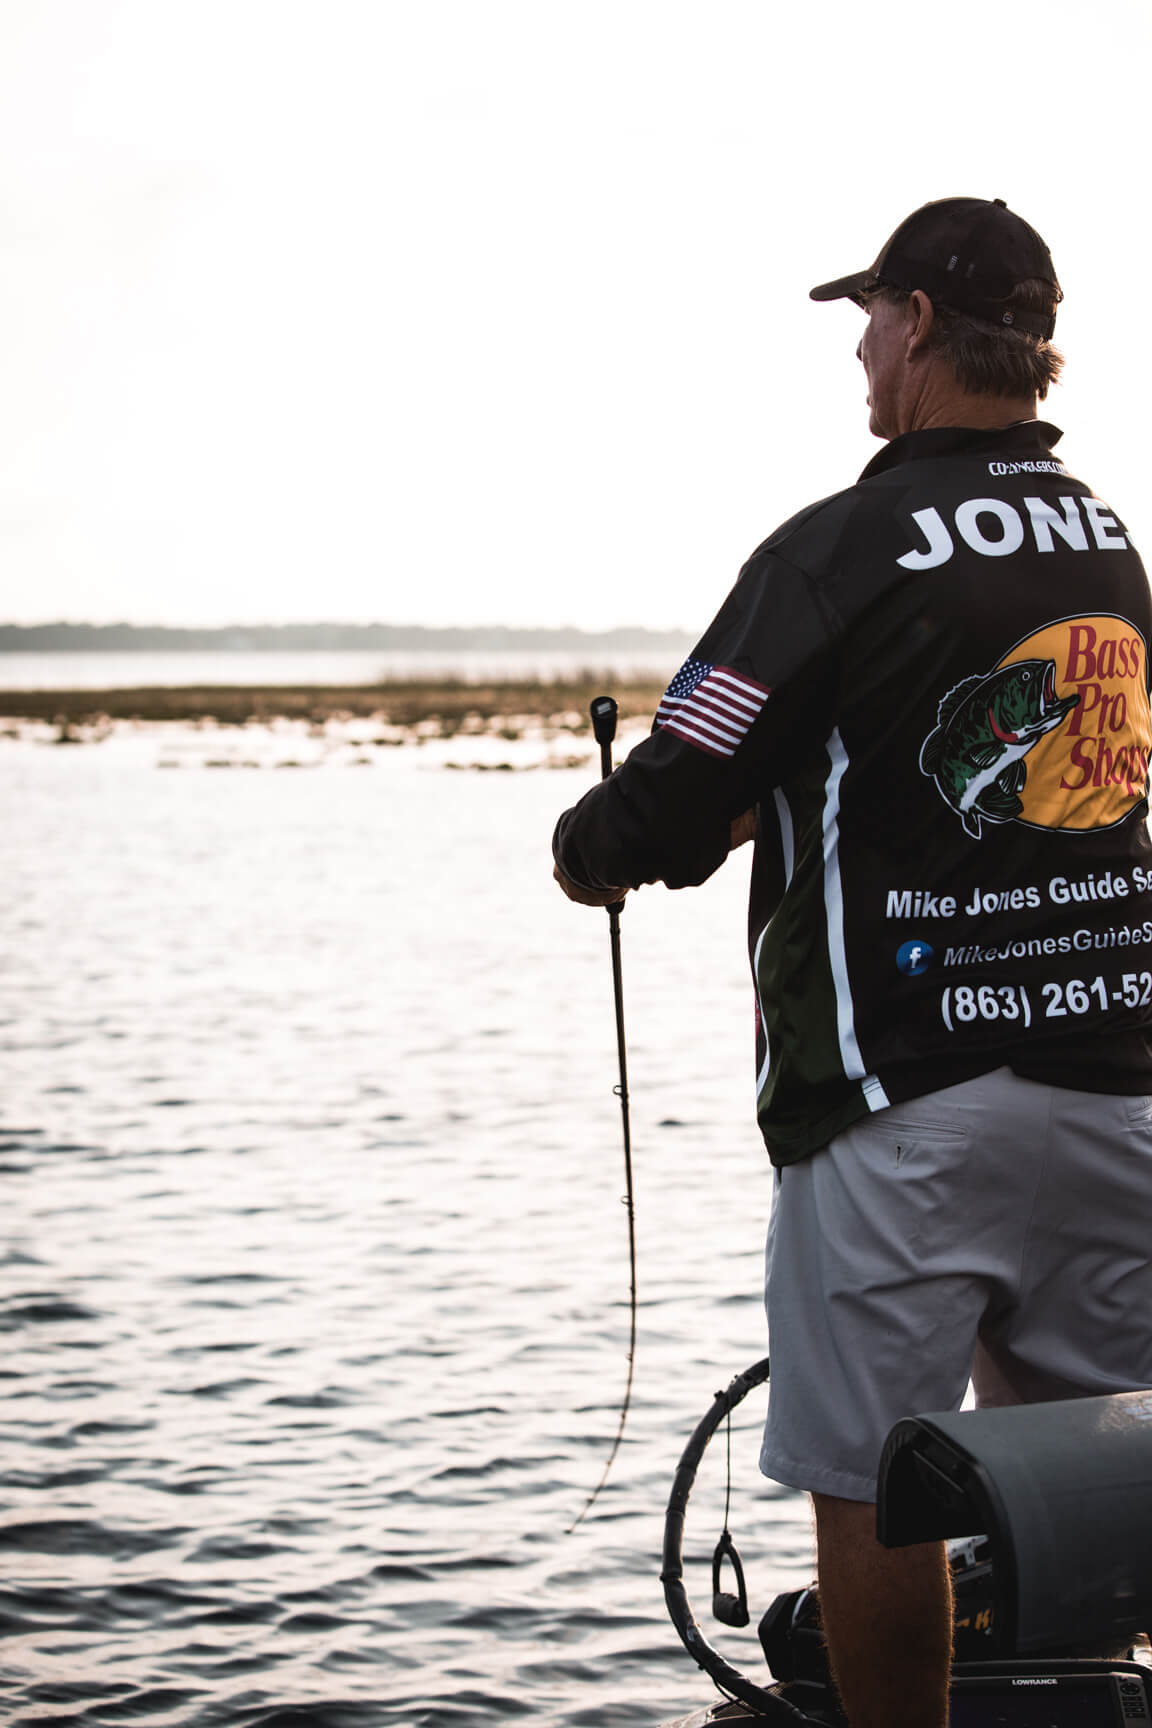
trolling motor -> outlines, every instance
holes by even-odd
[[[1152,1728],[1152,1658],[1145,1632],[1152,1624],[1152,1392],[911,1418],[896,1425],[887,1439],[879,1470],[878,1537],[888,1546],[947,1539],[956,1603],[950,1728]],[[688,1499],[705,1448],[734,1407],[770,1377],[766,1357],[720,1391],[683,1450],[667,1508],[661,1577],[670,1616],[688,1652],[728,1698],[746,1706],[741,1722],[797,1728],[845,1728],[828,1668],[816,1587],[779,1595],[762,1616],[757,1631],[773,1679],[761,1685],[745,1677],[708,1642],[693,1614],[684,1585],[683,1532]],[[726,1503],[723,1534],[713,1553],[713,1615],[722,1625],[739,1626],[750,1620],[743,1568],[730,1533]],[[721,1703],[665,1728],[701,1728],[732,1715],[732,1705]],[[723,1563],[732,1565],[737,1592],[718,1588]]]
[[[620,927],[621,901],[607,906],[609,929],[618,1059],[619,1082],[615,1089],[621,1105],[630,1273],[630,1324],[626,1384],[616,1435],[601,1477],[567,1532],[571,1534],[587,1515],[607,1480],[620,1446],[630,1406],[634,1374],[637,1333],[637,1270],[634,1185],[631,1150],[630,1108],[624,1016]],[[613,774],[612,745],[615,736],[618,710],[616,701],[609,696],[593,698],[590,709],[594,738],[599,746],[602,782]]]

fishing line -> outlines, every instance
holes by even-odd
[[[626,1190],[623,1200],[627,1212],[630,1272],[630,1328],[626,1385],[616,1435],[602,1475],[579,1514],[567,1530],[568,1535],[583,1521],[603,1488],[619,1450],[629,1410],[633,1382],[637,1329],[637,1270],[634,1192],[631,1151],[630,1118],[624,1021],[620,931],[620,913],[623,901],[608,907],[616,1024],[619,1082],[614,1091],[621,1103]],[[611,697],[598,697],[592,702],[590,711],[595,739],[600,747],[602,781],[613,773],[611,747],[616,731],[617,705]]]

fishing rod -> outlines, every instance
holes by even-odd
[[[614,1089],[621,1103],[626,1189],[624,1200],[627,1212],[630,1268],[630,1332],[626,1386],[614,1443],[600,1479],[583,1508],[568,1530],[569,1535],[581,1523],[595,1502],[608,1477],[621,1443],[631,1399],[637,1334],[637,1288],[634,1193],[631,1151],[630,1118],[624,1021],[620,929],[623,900],[608,906],[618,1058],[619,1082]],[[609,779],[613,771],[611,746],[616,732],[617,704],[610,696],[596,697],[589,706],[594,736],[600,748],[602,781]]]

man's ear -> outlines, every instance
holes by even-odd
[[[908,327],[906,354],[909,359],[917,356],[925,349],[934,321],[934,307],[927,295],[922,290],[912,290],[906,308]]]

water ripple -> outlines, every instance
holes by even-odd
[[[581,775],[451,777],[452,846],[429,841],[444,830],[445,778],[398,750],[373,775],[158,775],[155,742],[129,733],[87,751],[0,747],[0,797],[19,816],[0,829],[9,929],[0,1047],[11,1071],[0,1143],[6,1197],[0,1235],[4,1477],[0,1485],[0,1714],[15,1728],[446,1728],[529,1720],[546,1728],[658,1723],[708,1696],[665,1621],[657,1576],[661,1509],[681,1445],[720,1383],[764,1353],[757,1296],[768,1171],[745,1111],[750,1055],[739,880],[690,898],[643,893],[629,912],[627,961],[642,1308],[633,1410],[613,1475],[586,1523],[564,1535],[599,1476],[615,1431],[627,1346],[627,1272],[610,981],[603,920],[583,919],[554,893],[544,860],[554,810],[581,789]],[[758,1606],[811,1571],[807,1513],[797,1497],[769,1491],[755,1474],[759,1409],[733,1422],[734,1527]],[[689,1587],[706,1600],[723,1501],[723,1465],[708,1459],[692,1506]],[[686,1045],[676,1006],[690,994],[710,1039]],[[733,1661],[759,1664],[754,1634],[730,1634]]]

